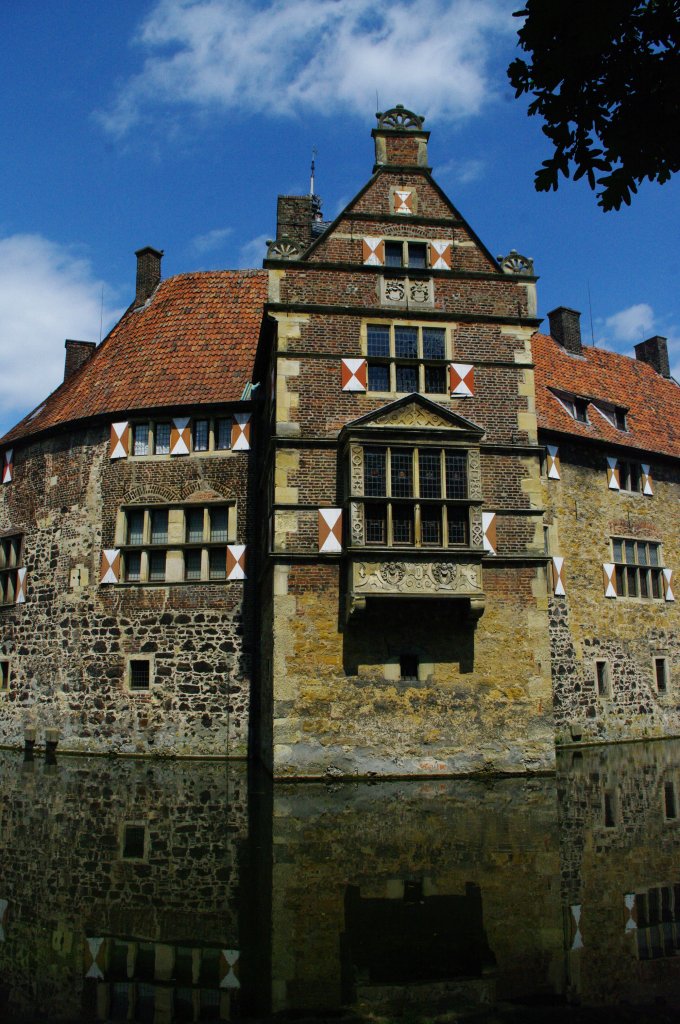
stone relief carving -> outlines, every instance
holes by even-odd
[[[451,427],[451,423],[443,417],[438,416],[434,410],[427,410],[420,406],[415,405],[404,406],[387,414],[375,418],[373,423],[397,427],[404,426],[431,427]]]
[[[479,449],[474,448],[469,450],[468,455],[468,490],[469,498],[475,500],[480,500],[482,496],[481,470],[480,453]]]
[[[389,280],[384,282],[384,297],[386,301],[402,303],[405,299],[405,282],[401,280]]]
[[[430,288],[431,282],[423,281],[419,281],[410,284],[409,295],[411,302],[422,303],[427,303],[430,296]]]
[[[473,507],[471,510],[471,543],[473,547],[483,548],[483,528],[482,511],[481,507]]]
[[[420,116],[405,108],[399,104],[385,112],[377,112],[376,116],[379,128],[387,128],[401,130],[421,130],[425,119],[424,116]]]
[[[358,562],[354,564],[353,580],[355,592],[368,593],[428,594],[443,593],[465,595],[478,594],[482,593],[481,565],[442,560],[427,563],[395,560],[387,562]]]
[[[499,255],[497,259],[504,273],[534,275],[534,263],[533,259],[522,255],[513,249],[505,256]]]
[[[432,307],[434,303],[434,287],[431,279],[413,281],[408,278],[384,278],[380,279],[380,303],[408,307]]]
[[[352,502],[350,507],[351,515],[351,530],[352,542],[355,544],[364,544],[364,523],[365,519],[363,503]]]
[[[352,445],[350,452],[351,474],[351,493],[354,495],[363,495],[364,491],[364,454],[363,447],[359,445]]]
[[[286,237],[267,242],[267,259],[296,259],[302,251],[300,245],[293,239]]]

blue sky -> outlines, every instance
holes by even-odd
[[[504,71],[516,53],[517,0],[200,0],[25,0],[3,6],[0,35],[2,152],[0,168],[0,434],[40,401],[62,379],[65,338],[99,340],[134,297],[135,249],[148,244],[164,250],[163,276],[203,269],[260,266],[266,240],[275,234],[276,194],[308,191],[311,147],[317,147],[316,188],[331,219],[372,173],[376,99],[383,110],[400,102],[426,117],[434,176],[494,255],[514,249],[534,258],[539,280],[539,314],[563,304],[581,310],[585,338],[590,339],[589,291],[595,342],[631,354],[633,344],[655,333],[668,336],[676,376],[680,376],[680,299],[677,246],[680,223],[680,181],[643,186],[630,209],[603,214],[584,182],[564,182],[557,193],[537,194],[532,173],[549,152],[537,119],[526,117],[526,101],[515,101]]]

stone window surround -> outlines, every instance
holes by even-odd
[[[376,365],[389,366],[390,389],[382,391],[368,389],[366,393],[376,397],[385,397],[409,393],[397,391],[396,384],[396,366],[418,366],[418,393],[449,397],[448,381],[446,376],[448,365],[452,360],[452,335],[454,328],[450,326],[443,326],[427,321],[404,319],[391,319],[375,317],[362,321],[360,331],[361,352],[367,359],[369,377],[371,364]],[[395,355],[395,330],[398,326],[417,329],[418,356],[414,359],[403,358]],[[423,329],[437,327],[444,330],[444,359],[426,359],[423,355]],[[390,355],[386,356],[371,356],[368,352],[368,326],[388,327]],[[426,392],[425,387],[425,365],[440,368],[444,371],[444,390],[440,392]]]
[[[671,675],[670,670],[670,659],[667,651],[658,650],[652,651],[652,681],[653,691],[661,701],[673,699]],[[662,690],[659,686],[659,672],[658,667],[659,663],[663,663],[663,674],[665,685]]]
[[[431,269],[430,250],[430,241],[423,238],[407,238],[394,236],[396,237],[385,237],[381,240],[385,243],[385,262],[384,267],[395,269],[405,268],[427,270]],[[422,246],[424,253],[424,265],[411,264],[410,257],[410,246]],[[387,253],[387,246],[390,245],[396,247],[397,244],[402,247],[401,262],[397,263],[392,263],[388,262]]]
[[[154,678],[155,664],[153,655],[142,653],[131,653],[126,657],[125,674],[125,680],[126,690],[129,695],[137,697],[147,697],[150,695]],[[133,662],[143,662],[148,664],[148,687],[132,687],[132,668]]]
[[[115,543],[121,554],[121,567],[120,584],[126,585],[165,586],[172,583],[186,584],[221,583],[226,581],[226,545],[235,543],[237,535],[237,505],[235,501],[215,501],[175,503],[144,503],[124,505],[119,511],[116,522]],[[156,544],[151,539],[151,524],[153,511],[168,511],[167,540]],[[187,512],[202,510],[204,515],[203,536],[201,541],[187,541]],[[211,540],[210,510],[227,510],[227,535],[225,539]],[[165,578],[154,580],[149,578],[150,554],[156,551],[166,551]],[[140,512],[145,516],[141,543],[129,543],[129,513]],[[201,551],[201,569],[199,578],[187,578],[184,551]],[[224,576],[210,578],[210,550],[225,550],[225,571]],[[126,579],[128,553],[140,553],[140,579]]]
[[[24,535],[22,531],[6,531],[0,538],[0,607],[11,607],[15,605],[17,589],[16,570],[24,566]]]
[[[10,659],[5,656],[0,656],[0,693],[7,693],[9,689],[9,685],[11,677],[11,666]]]
[[[392,443],[365,443],[361,445],[364,465],[366,452],[372,450],[384,450],[386,471],[384,495],[365,496],[365,483],[361,488],[361,495],[356,494],[357,487],[352,487],[353,523],[359,518],[363,525],[363,536],[359,546],[368,546],[373,550],[382,548],[438,551],[442,550],[461,551],[470,547],[470,518],[469,449],[439,442],[435,444],[396,441]],[[421,451],[439,452],[441,461],[440,485],[440,497],[420,500],[419,455]],[[466,497],[449,498],[444,496],[446,489],[446,469],[445,460],[448,453],[466,458]],[[412,457],[412,496],[395,495],[391,480],[392,453],[409,452]],[[393,509],[394,505],[413,508],[413,521],[412,542],[401,544],[393,540]],[[385,506],[385,543],[366,541],[366,513],[368,505]],[[440,544],[433,544],[422,541],[422,512],[424,508],[438,508],[440,512]],[[448,508],[467,511],[464,543],[448,542]],[[354,531],[349,546],[357,546],[357,540]]]
[[[132,861],[139,863],[148,860],[150,843],[149,836],[148,823],[141,820],[130,821],[121,822],[119,833],[119,856],[121,860]],[[125,854],[127,838],[127,833],[129,829],[142,829],[144,833],[143,845],[144,847],[142,857],[131,856]]]
[[[191,431],[191,439],[190,454],[222,456],[231,453],[231,435],[233,415],[198,415],[188,418]],[[129,432],[128,458],[148,461],[167,460],[174,458],[169,452],[155,453],[156,435],[156,426],[161,425],[171,425],[172,417],[165,416],[157,419],[149,418],[130,420],[127,428]],[[208,448],[194,450],[194,424],[199,421],[208,421]],[[135,428],[141,427],[148,424],[148,431],[147,454],[135,454],[134,447]],[[224,422],[228,444],[224,447],[218,447],[219,435],[218,423]]]
[[[598,699],[606,701],[612,698],[612,681],[611,666],[609,660],[605,658],[596,658],[593,665],[594,669],[593,675],[595,683],[596,695]]]
[[[619,459],[617,456],[617,466],[619,473],[620,484],[618,489],[620,493],[631,495],[643,495],[642,462],[634,459]]]
[[[610,540],[612,561],[615,567],[616,590],[618,600],[649,601],[664,601],[663,582],[663,574],[664,562],[661,542],[644,538],[620,536],[612,536]],[[647,561],[644,565],[638,561],[630,562],[615,559],[615,544],[619,543],[623,546],[627,542],[635,543],[637,552],[638,545],[647,545]],[[631,570],[635,574],[637,594],[627,594],[628,576],[627,570]],[[642,573],[646,573],[648,594],[644,596],[639,593]],[[655,565],[650,564],[649,549],[655,549],[657,560]],[[658,593],[652,592],[655,587]]]

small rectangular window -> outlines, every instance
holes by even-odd
[[[0,659],[0,692],[9,690],[10,670],[9,661],[6,659]]]
[[[400,656],[400,677],[402,681],[418,681],[418,670],[419,660],[417,655],[405,653]]]
[[[432,546],[441,546],[442,542],[441,531],[441,510],[439,506],[431,507],[426,506],[421,508],[421,540],[423,545]]]
[[[165,544],[168,540],[168,513],[167,509],[155,509],[151,511],[151,544]]]
[[[367,353],[369,357],[390,357],[390,331],[389,326],[380,324],[369,324],[367,328]]]
[[[385,265],[389,267],[401,267],[403,264],[403,242],[387,241],[385,243]]]
[[[419,482],[421,498],[441,498],[441,466],[439,450],[431,451],[419,449]]]
[[[169,423],[157,423],[155,427],[155,454],[169,454],[170,450],[170,442],[171,428]]]
[[[204,515],[203,508],[188,509],[185,514],[186,522],[186,539],[188,543],[199,543],[203,541],[204,523]]]
[[[418,355],[418,332],[417,328],[402,326],[397,326],[394,328],[395,356],[399,358],[417,359]]]
[[[149,690],[150,684],[150,662],[146,659],[131,659],[129,663],[129,686],[132,691],[145,691]]]
[[[370,364],[368,367],[368,391],[376,391],[385,392],[390,391],[389,368],[387,365],[377,364]]]
[[[465,545],[467,542],[468,518],[468,513],[466,509],[462,509],[449,507],[447,511],[448,521],[448,541],[449,545]]]
[[[412,455],[411,451],[405,451],[397,449],[391,452],[391,494],[395,497],[411,497],[413,493],[412,462]]]
[[[392,511],[392,521],[393,543],[396,545],[413,545],[414,540],[413,507],[408,505],[394,505]]]
[[[140,825],[125,824],[123,830],[122,856],[126,859],[143,859],[145,854],[146,836],[146,826]]]
[[[209,552],[209,575],[211,580],[220,580],[226,578],[226,548],[212,548]]]
[[[133,510],[128,512],[127,517],[128,528],[127,541],[128,544],[141,545],[144,540],[144,510]]]
[[[409,393],[414,393],[418,392],[418,367],[414,365],[396,365],[396,388],[397,392]]]
[[[144,456],[149,454],[149,423],[134,424],[133,431],[133,454],[136,456]]]
[[[193,451],[200,452],[208,451],[209,443],[209,421],[204,419],[199,420],[195,420],[193,424]]]
[[[447,390],[447,376],[445,367],[437,366],[431,366],[425,365],[425,392],[429,394],[446,394]]]
[[[166,551],[151,551],[149,554],[149,581],[156,582],[164,581],[166,576]]]
[[[200,580],[201,576],[202,560],[202,553],[200,549],[191,549],[184,552],[185,575],[185,579],[190,580]]]
[[[210,510],[210,540],[213,542],[226,542],[228,538],[228,510],[225,508],[215,508]]]
[[[125,578],[127,581],[134,582],[140,581],[141,577],[141,552],[136,552],[132,551],[125,554]]]
[[[423,359],[445,359],[445,329],[441,328],[423,327],[422,332]]]
[[[427,267],[427,251],[425,243],[417,242],[407,242],[408,264],[409,267],[423,269]]]
[[[610,685],[609,665],[607,661],[601,660],[595,661],[597,692],[600,697],[609,697],[611,692]]]
[[[231,433],[232,425],[231,420],[225,419],[220,419],[217,421],[216,442],[216,446],[217,450],[228,450],[231,446]]]
[[[386,544],[386,507],[383,505],[375,505],[371,504],[366,506],[365,517],[365,536],[367,544],[378,544],[382,545]]]
[[[365,453],[364,472],[364,488],[366,496],[384,496],[386,493],[386,453],[384,449],[366,449]]]
[[[656,657],[654,660],[654,666],[656,686],[659,693],[666,693],[668,689],[668,663],[666,657]]]
[[[463,499],[467,498],[467,457],[447,450],[445,461],[446,485],[446,496],[451,499]]]
[[[673,782],[668,781],[664,783],[664,801],[665,815],[667,819],[677,819],[677,804],[675,787]]]
[[[604,792],[604,821],[605,827],[615,827],[617,823],[616,803],[615,794],[610,790]]]

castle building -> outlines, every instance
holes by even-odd
[[[161,251],[138,250],[135,300],[101,345],[68,340],[64,383],[0,441],[3,468],[0,513],[0,744],[20,746],[27,730],[57,729],[61,750],[230,757],[259,756],[278,778],[551,771],[556,744],[680,735],[680,651],[672,569],[680,563],[680,405],[662,337],[637,345],[635,359],[582,345],[578,313],[562,307],[549,314],[551,336],[539,334],[534,263],[516,252],[495,259],[431,177],[423,119],[400,107],[378,116],[372,177],[332,223],[323,222],[317,196],[279,196],[276,232],[262,270],[194,273],[161,280]]]

